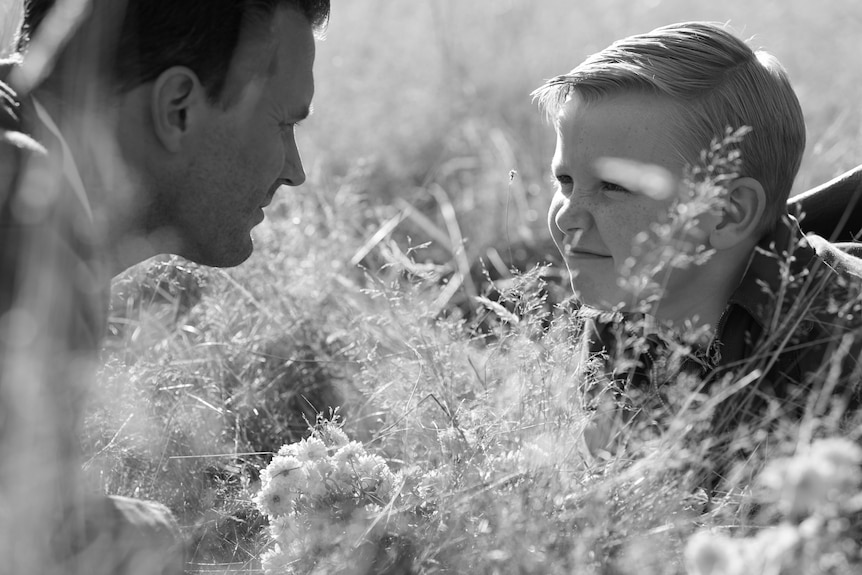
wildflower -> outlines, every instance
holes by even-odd
[[[302,468],[302,463],[294,455],[278,455],[271,461],[270,465],[261,472],[261,480],[264,484],[270,481],[276,477],[298,477],[295,473],[291,476],[291,473]]]
[[[552,463],[554,459],[551,456],[549,452],[537,443],[531,442],[522,446],[518,453],[520,468],[528,470],[535,470]]]
[[[793,564],[797,550],[801,543],[802,539],[798,529],[792,525],[785,523],[777,526],[762,530],[750,542],[749,555],[752,559],[751,564],[761,566],[754,572],[771,573],[782,573],[784,568]]]
[[[311,462],[320,460],[327,457],[327,450],[326,446],[322,440],[316,437],[311,437],[301,441],[296,446],[296,458],[303,462]]]
[[[286,444],[281,447],[277,453],[278,456],[297,457],[298,453],[298,448],[297,444],[293,443],[294,444]]]
[[[860,479],[860,471],[859,466],[862,462],[862,448],[852,441],[842,438],[829,438],[816,441],[811,445],[811,451],[813,455],[832,464],[843,480],[850,483],[858,483]]]
[[[352,441],[338,450],[332,457],[332,461],[334,468],[332,474],[332,478],[337,485],[344,486],[352,484],[352,479],[356,474],[355,470],[356,466],[360,459],[366,453],[363,447],[359,442]]]
[[[855,492],[862,478],[859,464],[862,460],[862,450],[850,441],[837,438],[816,441],[805,451],[793,457],[776,460],[765,469],[760,478],[762,484],[770,491],[769,495],[775,498],[778,508],[790,518],[801,519],[816,513],[826,514],[837,511],[836,507],[841,501]]]
[[[284,552],[280,545],[275,545],[272,549],[265,551],[261,556],[261,566],[265,575],[279,575],[292,572],[291,566],[296,562],[296,555]]]
[[[396,486],[400,487],[403,482],[403,478],[400,473],[392,473],[387,466],[385,473],[381,473],[378,486],[376,492],[377,496],[380,500],[385,502],[393,498]]]
[[[333,464],[327,459],[321,459],[307,465],[304,469],[305,473],[306,485],[304,491],[305,495],[309,498],[311,504],[313,505],[314,500],[323,498],[327,493],[327,482],[333,470]]]
[[[354,467],[354,471],[355,475],[363,489],[367,491],[371,491],[376,490],[384,474],[391,473],[386,464],[379,456],[366,454],[359,457]]]
[[[282,447],[261,475],[262,488],[254,500],[258,507],[270,520],[270,539],[278,545],[262,556],[262,566],[266,574],[308,572],[309,561],[326,570],[321,558],[337,552],[347,529],[356,528],[358,532],[355,537],[351,534],[349,538],[354,541],[367,535],[369,517],[382,512],[380,505],[388,503],[395,487],[401,483],[401,476],[392,472],[384,459],[377,454],[369,454],[361,443],[349,440],[342,430],[329,421],[318,424],[310,438]],[[333,540],[333,533],[342,534]]]
[[[338,425],[331,422],[325,422],[321,427],[315,430],[315,435],[321,438],[322,441],[328,446],[336,447],[336,448],[345,446],[349,443],[349,439],[343,430]]]
[[[435,499],[447,491],[449,484],[449,477],[441,470],[436,468],[430,470],[419,478],[415,489],[420,499],[425,502]]]
[[[743,575],[744,567],[740,551],[739,544],[727,536],[705,532],[699,532],[689,539],[685,552],[685,558],[687,569],[689,575]]]
[[[287,515],[293,511],[296,498],[299,492],[295,487],[294,482],[287,480],[282,474],[275,477],[264,485],[259,493],[255,496],[254,501],[261,512],[270,517],[277,517]]]
[[[271,517],[269,521],[269,533],[272,539],[278,543],[287,543],[295,538],[292,527],[293,525],[289,517],[283,515],[276,517]]]

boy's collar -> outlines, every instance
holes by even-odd
[[[727,309],[735,305],[743,308],[763,327],[769,326],[775,313],[776,297],[783,289],[792,292],[784,296],[792,298],[794,293],[800,289],[798,282],[800,273],[809,268],[810,261],[816,257],[816,252],[806,239],[796,219],[789,215],[784,215],[773,232],[769,234],[755,247],[740,283],[729,299]]]

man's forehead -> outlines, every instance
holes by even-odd
[[[313,30],[311,24],[305,16],[296,9],[289,6],[280,6],[269,16],[261,16],[244,26],[240,40],[231,62],[226,90],[239,90],[252,79],[261,79],[286,84],[313,84],[312,69],[315,51]],[[304,105],[306,109],[310,104],[310,95]]]

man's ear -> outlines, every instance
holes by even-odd
[[[162,72],[155,81],[152,89],[151,110],[156,137],[168,151],[176,152],[181,149],[185,140],[194,127],[202,108],[207,102],[206,92],[195,73],[185,66],[174,66]]]
[[[758,234],[762,218],[766,208],[766,195],[762,185],[755,179],[748,177],[741,177],[730,183],[727,190],[726,201],[718,217],[718,221],[709,234],[710,244],[716,249],[727,249],[735,246],[744,240],[752,240],[756,243],[759,239]]]

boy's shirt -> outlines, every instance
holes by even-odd
[[[667,405],[667,397],[681,374],[693,375],[705,381],[702,389],[709,389],[728,376],[735,382],[756,369],[761,373],[724,403],[725,411],[716,413],[715,423],[728,426],[763,416],[769,401],[778,399],[786,416],[801,417],[813,396],[824,390],[821,408],[830,406],[831,399],[842,398],[848,410],[855,411],[862,407],[860,354],[862,345],[862,260],[820,237],[804,235],[795,219],[788,216],[755,250],[741,282],[731,296],[709,346],[698,347],[643,316],[605,313],[585,308],[578,311],[582,332],[583,359],[591,361],[586,392],[588,407],[604,410],[611,398],[626,410],[637,413]]]

